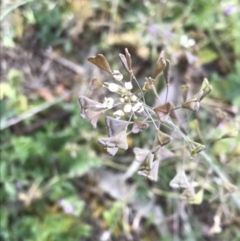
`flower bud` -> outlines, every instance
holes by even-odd
[[[126,89],[129,90],[130,90],[134,87],[133,86],[131,82],[125,82],[125,84],[124,84]]]
[[[114,79],[118,81],[122,81],[123,77],[123,75],[118,71],[120,70],[115,70],[114,69],[113,74]]]
[[[136,112],[140,113],[144,111],[143,103],[141,102],[137,102],[132,108],[133,111]]]
[[[110,83],[109,85],[108,83],[108,90],[112,92],[118,92],[120,88],[118,87],[120,86],[114,83]]]
[[[124,112],[121,110],[117,110],[117,111],[113,113],[114,114],[112,115],[118,119],[122,117],[123,115],[124,117]]]
[[[132,108],[132,105],[130,104],[125,104],[123,110],[126,114],[127,113],[131,112]]]

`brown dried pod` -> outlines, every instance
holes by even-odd
[[[145,91],[147,90],[151,90],[153,85],[154,80],[151,78],[145,77],[145,81],[146,80],[142,89]]]
[[[151,170],[154,156],[149,150],[149,152],[146,157],[142,163],[139,168],[140,171],[147,170],[145,171],[149,171]]]
[[[115,135],[125,128],[126,127],[128,126],[129,122],[127,121],[120,120],[107,116],[106,115],[105,121],[107,126],[108,136],[111,137]]]
[[[145,129],[147,129],[149,125],[147,125],[149,124],[138,120],[137,118],[134,122],[131,132],[135,134],[140,132]]]
[[[114,73],[113,72],[107,60],[104,55],[100,54],[97,54],[97,56],[93,56],[88,58],[88,61],[94,64],[101,69],[109,73],[110,74]]]
[[[166,62],[166,65],[163,71],[165,81],[166,85],[169,85],[169,72],[170,66],[170,62],[168,59],[164,62]]]
[[[111,148],[107,147],[106,149],[108,153],[112,156],[113,156],[117,153],[118,149],[118,147],[113,147]]]
[[[101,116],[105,111],[102,110],[98,111],[85,110],[85,114],[88,119],[89,120],[90,120],[91,125],[95,128],[97,127],[97,123],[99,119]]]
[[[149,150],[143,149],[136,147],[133,149],[135,156],[135,160],[138,162],[142,163],[148,154],[149,152]]]
[[[164,133],[159,130],[156,130],[156,134],[154,143],[153,147],[151,151],[154,155],[155,154],[159,151],[161,147],[168,144],[172,139],[172,137]]]
[[[198,101],[189,101],[185,102],[182,106],[182,108],[183,108],[196,112],[194,111],[198,111],[200,106],[200,102]]]
[[[125,56],[126,55],[124,55],[120,53],[119,56],[124,68],[126,69],[126,71],[130,73],[130,72],[128,65],[127,60]]]
[[[132,70],[132,62],[131,55],[128,50],[129,49],[125,48],[125,54],[127,61],[128,66],[130,73]]]
[[[163,71],[166,66],[166,61],[161,57],[161,53],[160,56],[154,68],[153,74],[152,77],[154,79],[156,79],[161,72]]]
[[[203,94],[203,92],[201,89],[200,91],[189,99],[184,103],[183,103],[181,107],[187,109],[188,109],[195,112],[196,111],[198,111],[200,106],[200,99]]]
[[[192,159],[193,158],[198,154],[205,149],[205,146],[199,143],[193,141],[189,141],[188,143],[190,147],[191,155]]]
[[[124,150],[127,150],[128,148],[127,136],[126,129],[125,129],[121,131],[116,135],[108,138],[101,138],[98,140],[99,144],[100,144],[107,148],[113,148],[117,147]]]
[[[124,55],[120,53],[119,56],[124,68],[125,68],[128,73],[131,73],[132,71],[132,64],[131,57],[130,53],[129,53],[127,48],[125,48],[125,55]]]
[[[185,172],[186,171],[181,171],[176,174],[176,175],[171,181],[169,185],[173,188],[183,188],[188,189],[190,185],[186,175]]]
[[[212,88],[212,87],[209,83],[207,78],[204,78],[201,88],[201,89],[203,92],[203,93],[200,97],[200,101],[208,94],[211,92]]]
[[[80,116],[83,118],[87,118],[89,119],[91,124],[92,124],[95,129],[96,127],[97,122],[100,117],[102,113],[104,113],[106,108],[102,108],[96,107],[102,105],[101,103],[90,99],[84,96],[80,96],[79,99],[79,103],[81,107]]]
[[[159,119],[161,122],[165,122],[167,119],[170,113],[172,106],[173,105],[169,102],[168,102],[164,104],[154,108],[153,109],[159,118]]]
[[[152,165],[152,168],[148,171],[146,170],[138,171],[138,174],[142,176],[146,177],[152,181],[155,181],[155,183],[158,179],[158,172],[160,160],[155,160]]]

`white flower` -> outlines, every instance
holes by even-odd
[[[103,105],[107,106],[105,107],[109,109],[113,108],[114,101],[113,98],[107,98],[105,97]]]
[[[114,101],[113,98],[106,98],[105,96],[104,102],[101,104],[97,104],[96,107],[99,108],[105,108],[109,109],[113,108]]]
[[[129,90],[131,90],[133,87],[131,82],[125,82],[125,84],[124,84],[126,89]]]
[[[131,112],[132,108],[132,105],[128,103],[129,104],[125,104],[123,110],[126,114],[127,113]]]
[[[123,75],[118,71],[120,70],[114,70],[113,72],[113,76],[115,80],[120,81],[123,79]]]
[[[132,111],[134,112],[138,112],[139,113],[144,111],[144,107],[142,102],[138,102],[132,107]]]
[[[119,110],[115,112],[114,111],[113,116],[114,116],[118,119],[120,119],[123,115],[124,117],[124,112],[121,110]]]
[[[132,95],[131,97],[131,101],[133,101],[133,102],[137,101],[137,96],[136,95]]]
[[[118,92],[120,88],[118,87],[120,86],[114,83],[110,83],[108,86],[108,90],[112,92]]]
[[[188,38],[188,36],[186,35],[182,35],[180,41],[180,45],[181,45],[186,48],[187,48],[191,47],[195,45],[195,40],[193,39]]]
[[[125,102],[124,98],[120,98],[120,100],[119,98],[120,102],[125,103]]]

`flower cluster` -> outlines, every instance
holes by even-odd
[[[119,149],[128,150],[128,137],[131,133],[136,134],[148,128],[151,122],[154,129],[155,137],[151,148],[148,150],[137,148],[134,149],[136,158],[135,159],[138,163],[138,174],[144,176],[153,181],[157,181],[159,164],[161,160],[157,157],[163,146],[168,145],[173,139],[171,132],[179,131],[184,140],[189,145],[189,154],[191,158],[195,158],[198,154],[205,149],[205,146],[190,139],[182,133],[173,121],[176,118],[175,111],[179,109],[186,109],[194,112],[199,110],[202,99],[210,92],[212,88],[207,79],[204,79],[201,87],[198,93],[187,99],[188,88],[185,84],[182,89],[183,103],[176,107],[167,101],[168,96],[166,95],[165,103],[155,107],[148,106],[145,101],[144,96],[147,91],[152,91],[157,98],[158,96],[155,86],[158,77],[162,72],[167,89],[169,85],[169,77],[170,61],[164,58],[162,53],[157,61],[153,70],[152,76],[146,78],[142,87],[133,74],[131,56],[127,49],[125,49],[125,54],[119,54],[122,65],[129,75],[129,79],[125,81],[122,73],[118,70],[112,70],[109,63],[104,55],[100,54],[88,58],[89,61],[112,76],[113,81],[100,83],[95,79],[91,83],[90,89],[94,89],[93,85],[104,88],[113,94],[109,97],[105,97],[103,103],[96,101],[84,96],[79,96],[79,101],[81,108],[81,117],[88,119],[95,129],[99,119],[105,112],[112,113],[112,117],[107,115],[105,119],[108,137],[98,139],[99,144],[103,146],[110,155],[115,155]],[[183,169],[176,174],[170,183],[171,188],[180,188],[184,189],[183,196],[187,197],[190,201],[194,202],[196,196],[201,194],[194,192],[194,188],[188,179]],[[172,130],[170,133],[164,133],[160,127],[165,125]]]

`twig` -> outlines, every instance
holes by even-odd
[[[11,126],[15,125],[20,122],[26,119],[31,117],[40,112],[51,107],[52,106],[57,104],[65,99],[70,96],[71,93],[69,92],[65,92],[64,94],[57,98],[52,101],[50,101],[38,106],[35,108],[24,113],[19,116],[12,118],[4,123],[0,126],[0,130],[3,130]]]
[[[56,62],[57,62],[67,68],[80,75],[84,75],[85,73],[86,72],[84,68],[77,64],[69,60],[54,53],[45,53],[44,56]]]

